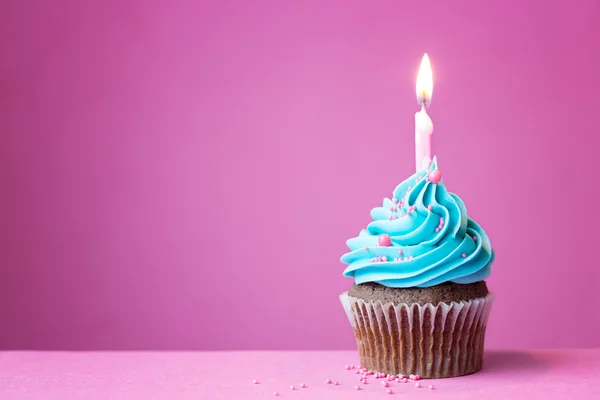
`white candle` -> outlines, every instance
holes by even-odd
[[[433,84],[431,67],[428,55],[424,54],[419,70],[416,85],[417,102],[421,105],[421,110],[415,114],[415,160],[416,170],[419,171],[432,160],[432,141],[433,125],[432,121],[426,112],[426,108],[430,106],[433,88]]]

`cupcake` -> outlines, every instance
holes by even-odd
[[[362,367],[387,374],[418,375],[422,378],[440,378],[460,376],[476,372],[482,367],[485,330],[493,299],[485,282],[494,258],[489,239],[481,227],[469,217],[463,202],[457,195],[447,192],[435,157],[431,163],[395,188],[392,199],[384,199],[382,207],[374,208],[371,212],[372,222],[357,236],[346,241],[350,251],[340,258],[347,266],[344,276],[354,278],[354,284],[350,290],[341,294],[340,298],[354,331]]]

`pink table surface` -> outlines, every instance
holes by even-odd
[[[483,370],[471,376],[439,380],[421,380],[424,386],[435,385],[436,389],[416,388],[414,384],[392,383],[393,395],[386,394],[379,381],[374,379],[360,391],[354,390],[358,377],[354,371],[345,371],[344,365],[358,362],[355,351],[274,352],[0,352],[0,400],[21,399],[192,399],[196,400],[237,399],[362,399],[475,399],[480,400],[511,399],[600,399],[600,349],[586,350],[553,350],[487,351]],[[298,387],[303,382],[309,387],[290,391],[289,386],[294,383]],[[326,378],[340,381],[340,386],[324,384]],[[259,380],[261,384],[252,384],[253,379]],[[274,397],[273,391],[278,391],[280,396]]]

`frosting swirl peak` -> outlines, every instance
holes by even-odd
[[[486,279],[490,273],[490,267],[495,257],[488,237],[481,227],[467,216],[467,211],[463,202],[457,195],[448,192],[441,178],[435,157],[430,166],[416,173],[396,187],[393,199],[384,198],[382,207],[377,207],[371,210],[372,222],[355,237],[346,242],[350,250],[340,258],[343,263],[348,264],[343,276],[354,277],[356,284],[374,282],[390,287],[429,287],[445,282],[465,284]]]

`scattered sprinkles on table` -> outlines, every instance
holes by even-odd
[[[356,369],[356,373],[359,374],[359,383],[366,386],[368,383],[367,377],[372,376],[376,379],[381,379],[380,384],[385,391],[386,394],[393,394],[397,393],[393,389],[390,383],[407,383],[410,381],[415,381],[415,388],[421,388],[423,387],[419,380],[421,379],[419,375],[411,374],[407,377],[403,376],[402,374],[394,375],[371,371],[356,365],[349,364],[344,366],[345,370],[350,371]],[[324,384],[332,384],[336,386],[340,386],[340,382],[328,378],[324,380]],[[364,390],[362,385],[355,385],[354,390],[359,391]],[[305,389],[309,387],[306,383],[302,382],[298,387]],[[293,384],[289,385],[290,390],[295,391],[299,388]],[[272,395],[277,397],[281,396],[281,393],[273,390]],[[261,383],[258,379],[253,379],[252,383],[256,385]],[[435,390],[434,385],[428,385],[428,390]]]

